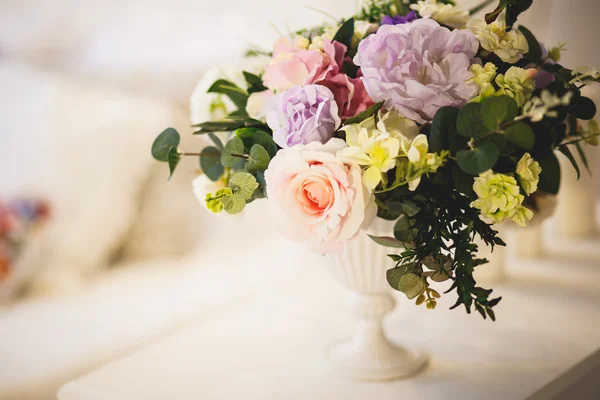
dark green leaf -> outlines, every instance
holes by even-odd
[[[580,143],[575,143],[575,146],[579,156],[587,171],[590,176],[592,175],[592,173],[590,169],[588,160],[586,155],[582,148]]]
[[[567,146],[559,146],[558,149],[563,155],[565,155],[575,170],[577,175],[577,180],[579,180],[581,175],[580,169],[577,162],[574,157],[570,150]]]
[[[277,152],[277,146],[273,139],[271,135],[258,128],[242,128],[235,131],[236,136],[242,140],[246,149],[250,149],[253,145],[257,144],[265,148],[271,158],[275,156]]]
[[[474,178],[473,176],[465,172],[457,165],[453,164],[452,168],[452,172],[453,180],[457,190],[474,200],[478,197],[473,190]]]
[[[596,107],[594,103],[590,98],[584,97],[580,97],[576,103],[570,108],[568,112],[575,117],[579,119],[586,120],[590,120],[595,117],[596,111]]]
[[[546,193],[555,195],[559,192],[561,178],[560,165],[555,154],[553,153],[537,160],[539,163],[542,169],[538,186],[539,190]]]
[[[402,215],[395,224],[394,229],[394,237],[402,242],[410,244],[414,242],[414,239],[417,233],[412,227],[408,218],[406,215]]]
[[[214,132],[227,132],[234,131],[241,128],[248,127],[253,127],[268,130],[270,129],[260,121],[244,116],[239,116],[237,117],[229,117],[220,121],[211,121],[193,125],[195,127],[200,129],[193,134],[202,134]]]
[[[207,93],[216,93],[223,94],[229,97],[239,110],[244,110],[248,99],[248,93],[235,84],[229,81],[223,79],[219,79],[208,89]]]
[[[348,48],[350,48],[352,44],[352,39],[354,35],[355,28],[354,27],[355,23],[354,18],[350,18],[344,22],[335,35],[333,40],[343,44]]]
[[[225,146],[222,153],[221,158],[221,164],[226,167],[232,167],[240,161],[240,155],[243,155],[245,150],[242,140],[237,137],[233,137]]]
[[[222,142],[220,138],[213,133],[209,133],[208,135],[215,145],[219,150],[223,150],[224,147]]]
[[[368,235],[370,238],[378,244],[382,246],[394,248],[405,248],[404,243],[392,237],[384,237]]]
[[[508,6],[509,2],[509,0],[500,0],[498,6],[491,12],[486,14],[485,16],[485,20],[487,24],[491,24],[494,20],[495,21],[499,14]]]
[[[262,80],[261,77],[246,71],[243,71],[243,74],[246,81],[248,85],[248,93],[250,94],[258,92],[260,92],[268,90],[268,88],[264,85]]]
[[[496,321],[496,319],[494,311],[490,308],[486,308],[486,311],[488,315],[492,321]]]
[[[477,138],[485,134],[488,130],[485,125],[482,118],[482,104],[478,103],[467,103],[459,112],[457,117],[456,126],[458,133],[463,136],[471,138]]]
[[[506,139],[512,143],[526,150],[531,150],[533,147],[535,139],[534,133],[532,129],[527,123],[519,122],[507,128],[504,132]]]
[[[457,153],[457,162],[462,170],[472,175],[478,175],[490,169],[492,169],[498,160],[499,156],[499,151],[495,144],[491,142],[478,143],[472,150],[462,150]]]
[[[216,181],[222,176],[224,172],[224,168],[220,161],[221,156],[221,152],[215,147],[210,146],[203,149],[200,156],[200,166],[205,175],[212,181]]]
[[[432,152],[438,153],[442,150],[451,148],[450,146],[453,140],[457,135],[456,126],[457,116],[459,112],[459,109],[455,107],[441,107],[436,113],[433,119],[430,132],[429,140],[429,144]]]
[[[535,63],[539,63],[542,59],[542,51],[541,47],[539,43],[535,37],[527,28],[523,26],[519,26],[518,30],[519,29],[523,34],[527,40],[528,44],[529,50],[527,54],[525,54],[525,58],[530,61]]]
[[[180,142],[180,136],[178,132],[173,128],[168,128],[161,133],[155,140],[153,143],[151,151],[152,156],[157,160],[163,162],[168,162],[168,155],[171,149],[173,148],[177,149]]]
[[[245,165],[246,170],[251,173],[255,173],[259,171],[263,171],[267,169],[270,161],[270,157],[265,148],[257,144],[251,147],[249,154],[249,158]]]
[[[177,166],[181,160],[181,156],[178,152],[177,148],[173,147],[169,150],[168,157],[169,172],[170,171],[169,179],[172,177],[175,170]]]
[[[488,131],[492,131],[497,130],[501,124],[514,119],[518,114],[518,105],[511,97],[504,95],[500,96],[494,96],[487,99],[482,103],[481,110],[481,117]]]
[[[384,102],[380,102],[373,105],[363,112],[353,117],[346,120],[344,124],[347,125],[359,123],[367,119],[378,112],[382,107]]]
[[[408,200],[402,203],[402,209],[404,213],[410,217],[412,217],[419,213],[421,209],[414,203]]]

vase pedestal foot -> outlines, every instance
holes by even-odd
[[[359,335],[333,342],[325,349],[326,357],[336,374],[349,378],[357,380],[375,381],[401,379],[412,376],[422,371],[429,362],[429,358],[424,352],[407,350],[388,341],[382,333],[366,337]]]

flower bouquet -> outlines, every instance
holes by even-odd
[[[563,45],[546,49],[525,26],[516,26],[517,17],[531,5],[532,0],[503,0],[483,19],[471,18],[469,12],[446,0],[371,0],[352,18],[299,31],[277,40],[271,52],[251,51],[246,55],[268,60],[259,73],[244,71],[242,84],[219,78],[207,90],[224,117],[195,125],[198,134],[207,134],[215,144],[195,153],[179,151],[179,135],[172,127],[164,131],[152,145],[152,156],[168,165],[172,174],[182,156],[198,157],[204,175],[218,186],[202,200],[213,213],[240,213],[248,203],[267,197],[277,225],[285,236],[321,253],[344,253],[352,241],[376,224],[390,229],[377,229],[366,239],[390,255],[388,272],[372,269],[393,287],[432,310],[441,294],[433,288],[438,282],[452,281],[447,293],[456,291],[457,299],[452,309],[463,305],[469,314],[473,308],[484,318],[495,319],[494,308],[501,300],[477,285],[472,272],[487,262],[476,257],[475,236],[491,247],[505,245],[492,225],[508,220],[524,227],[539,210],[540,197],[557,194],[561,183],[557,151],[565,155],[579,172],[573,150],[583,156],[581,145],[597,143],[598,127],[591,121],[596,111],[593,101],[581,94],[582,87],[600,79],[597,70],[570,70],[558,64]]]

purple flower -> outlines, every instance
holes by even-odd
[[[360,43],[354,63],[361,67],[366,91],[375,102],[384,101],[386,109],[394,109],[404,116],[420,123],[432,120],[438,109],[445,106],[461,106],[476,96],[478,90],[476,85],[464,81],[474,76],[468,69],[480,45],[474,35],[468,30],[450,30],[429,19],[419,19],[412,22],[399,25],[384,25],[376,33],[369,36]]]
[[[412,10],[405,16],[400,15],[392,16],[383,16],[381,24],[384,25],[396,25],[403,24],[414,21],[418,18],[417,13],[413,10]]]
[[[338,112],[338,108],[331,90],[321,85],[306,85],[304,86],[295,86],[286,91],[281,93],[274,97],[269,106],[267,113],[267,123],[273,131],[273,136],[276,143],[283,148],[291,147],[300,144],[305,144],[317,141],[325,144],[331,137],[341,122]]]

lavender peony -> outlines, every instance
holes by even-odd
[[[300,144],[306,144],[317,141],[325,144],[333,135],[334,131],[339,127],[341,120],[338,114],[338,108],[331,90],[324,86],[318,85],[306,85],[304,86],[296,86],[274,97],[267,112],[267,123],[273,131],[273,136],[276,143],[283,148],[291,147]]]
[[[457,30],[451,31],[430,19],[420,19],[413,22],[399,25],[383,25],[376,34],[371,35],[360,43],[354,62],[361,67],[367,92],[375,102],[385,101],[385,108],[396,110],[406,117],[422,123],[432,120],[438,109],[445,106],[462,106],[477,95],[477,86],[464,81],[474,76],[468,69],[480,43],[469,30]]]

